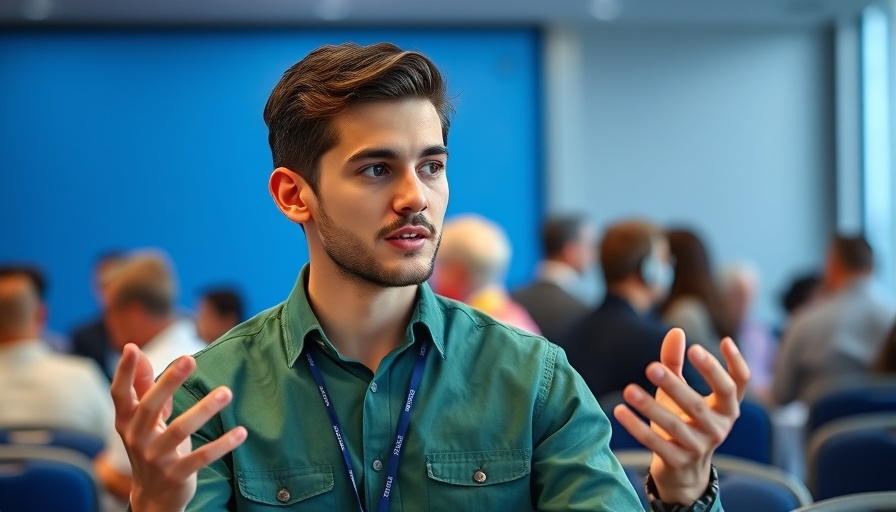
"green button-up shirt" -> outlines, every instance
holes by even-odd
[[[629,512],[643,507],[619,464],[609,449],[610,425],[591,393],[558,347],[537,336],[512,328],[464,305],[435,295],[426,283],[419,287],[417,304],[402,344],[384,358],[375,373],[356,361],[343,358],[326,337],[309,304],[305,289],[307,265],[287,301],[250,319],[196,355],[197,370],[174,396],[174,418],[221,384],[233,389],[234,401],[193,436],[194,448],[241,424],[248,429],[248,439],[231,454],[199,471],[197,491],[188,511],[253,511],[292,510],[333,512],[357,510],[357,502],[330,419],[303,352],[311,351],[322,374],[348,449],[365,510],[375,511],[384,489],[388,459],[394,445],[397,420],[407,398],[408,385],[420,344],[428,340],[431,346],[403,445],[397,478],[391,489],[390,511],[620,511]]]

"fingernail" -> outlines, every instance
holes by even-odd
[[[649,371],[649,375],[654,379],[660,379],[664,377],[665,372],[661,365],[656,365],[650,366]]]
[[[187,358],[185,357],[181,357],[177,362],[177,368],[180,370],[184,370],[184,371],[189,369],[189,363]]]
[[[213,398],[217,403],[222,403],[226,402],[228,398],[228,394],[225,390],[221,389],[222,390],[218,390],[213,394]]]
[[[734,340],[730,338],[729,337],[731,350],[734,355],[740,355],[739,349],[737,345],[734,341]]]
[[[629,390],[630,397],[630,401],[634,403],[639,403],[644,400],[645,396],[644,392],[639,389],[640,388],[635,387],[631,387]]]
[[[704,361],[706,357],[706,350],[702,347],[696,344],[692,350],[692,356],[695,361],[699,363]]]

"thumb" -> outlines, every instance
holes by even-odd
[[[682,373],[685,359],[686,339],[684,331],[679,328],[673,328],[666,334],[661,347],[660,362],[677,376],[683,378]]]

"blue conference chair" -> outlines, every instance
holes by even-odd
[[[764,464],[770,464],[772,452],[772,426],[769,414],[763,406],[755,402],[745,400],[741,405],[741,414],[725,441],[717,448],[716,453],[745,459]],[[621,393],[613,393],[600,398],[599,402],[610,420],[612,431],[610,445],[611,451],[644,449],[645,447],[627,432],[623,426],[616,420],[612,413],[612,409],[618,404],[624,402]]]
[[[39,446],[49,446],[72,449],[81,453],[92,459],[103,449],[105,440],[94,435],[74,430],[48,427],[9,427],[0,429],[0,445]]]
[[[861,414],[889,412],[896,413],[896,379],[888,378],[871,379],[861,378],[840,382],[835,386],[822,393],[813,403],[810,408],[807,424],[807,431],[809,435],[821,426],[834,420]]]
[[[0,445],[0,509],[4,512],[60,511],[73,512],[97,512],[99,508],[99,500],[96,481],[90,460],[82,454],[69,449],[41,446]]]
[[[833,421],[823,426],[810,438],[807,467],[809,487],[817,500],[858,493],[896,491],[896,413],[876,413],[878,414],[859,415]]]
[[[896,491],[889,492],[861,493],[823,500],[794,511],[795,512],[896,512]]]
[[[812,503],[812,498],[806,486],[792,475],[772,466],[730,456],[715,455],[712,462],[718,470],[721,499],[726,512],[787,512]],[[645,450],[621,451],[616,454],[646,508],[646,498],[643,482],[653,454]]]

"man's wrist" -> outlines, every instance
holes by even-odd
[[[684,504],[674,503],[670,496],[668,501],[664,501],[658,490],[652,475],[649,471],[645,483],[645,488],[648,501],[653,512],[681,512],[695,510],[709,510],[713,504],[718,499],[719,489],[719,483],[717,469],[711,465],[709,480],[703,494],[689,504]]]

